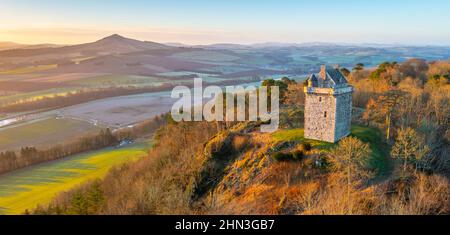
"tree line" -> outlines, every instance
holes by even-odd
[[[66,107],[91,101],[101,99],[113,97],[161,91],[170,90],[174,85],[170,83],[165,83],[158,86],[138,87],[114,87],[94,89],[88,89],[80,90],[63,95],[56,95],[49,97],[44,97],[36,100],[28,101],[19,101],[14,103],[4,104],[0,106],[0,113],[6,113],[23,112],[44,109],[50,109]],[[209,83],[205,83],[208,85],[232,85],[243,82],[243,80],[237,79],[229,79],[224,81]],[[191,81],[187,82],[182,82],[177,85],[193,86]],[[250,81],[260,80],[255,78]]]
[[[0,152],[0,174],[6,173],[14,170],[40,163],[59,159],[80,153],[117,145],[122,140],[128,138],[133,139],[150,134],[157,130],[162,124],[166,122],[166,115],[156,116],[153,120],[146,121],[129,128],[120,129],[113,132],[108,128],[100,130],[99,134],[85,136],[81,137],[77,140],[69,143],[61,144],[45,149],[38,149],[32,146],[23,147],[18,151],[8,151]]]
[[[142,93],[159,91],[170,88],[170,85],[162,85],[155,87],[136,88],[126,87],[120,87],[106,88],[91,90],[81,90],[74,92],[70,92],[64,95],[57,95],[50,97],[44,97],[36,100],[30,101],[26,101],[3,105],[0,109],[0,113],[4,113],[23,112],[35,110],[66,107],[99,99],[107,98],[111,97],[137,94]]]
[[[358,76],[350,75],[360,96],[357,98],[362,98],[368,102],[359,102],[365,109],[360,120],[364,124],[379,128],[384,132],[386,142],[392,146],[392,157],[403,160],[403,171],[408,172],[407,165],[412,164],[414,169],[418,169],[450,173],[450,150],[449,146],[450,136],[449,122],[450,118],[450,61],[442,61],[428,62],[418,59],[411,59],[402,63],[390,62],[383,63],[374,70],[368,72],[369,78],[359,80]]]

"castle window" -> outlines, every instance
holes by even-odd
[[[325,110],[324,115],[325,119],[327,116],[327,112]]]
[[[322,97],[319,97],[319,102],[321,102],[322,101]]]

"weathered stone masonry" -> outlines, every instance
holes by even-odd
[[[340,73],[338,69],[322,66],[321,70],[319,74],[312,74],[307,80],[308,85],[304,89],[306,97],[305,102],[305,138],[319,140],[334,143],[350,134],[352,109],[352,97],[353,87],[349,85],[345,77]]]

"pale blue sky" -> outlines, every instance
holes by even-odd
[[[302,42],[319,41],[324,42],[379,43],[430,44],[450,45],[450,0],[379,0],[375,1],[355,0],[332,1],[328,0],[202,0],[130,0],[126,1],[108,0],[2,0],[0,10],[0,41],[16,41],[26,43],[75,43],[91,41],[113,33],[145,40],[164,42],[178,42],[194,44],[225,43],[292,42]]]

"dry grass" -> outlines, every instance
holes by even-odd
[[[238,152],[243,150],[249,143],[249,141],[250,137],[246,135],[237,135],[236,137],[235,135],[232,141],[232,145],[235,150],[238,151]]]
[[[201,123],[190,124],[181,123],[165,127],[156,135],[158,145],[150,152],[149,156],[135,163],[112,171],[100,184],[106,199],[105,206],[93,213],[98,214],[295,214],[316,215],[331,214],[341,215],[354,214],[374,215],[383,214],[450,214],[450,186],[448,180],[442,176],[418,173],[407,179],[397,179],[392,177],[376,184],[368,185],[364,182],[354,182],[348,191],[346,179],[341,172],[330,173],[327,168],[315,166],[315,157],[317,149],[310,151],[303,160],[291,162],[276,162],[270,156],[274,142],[271,136],[255,132],[248,133],[249,128],[244,125],[239,125],[216,134],[217,126],[213,124]],[[66,203],[73,193],[64,196]]]

